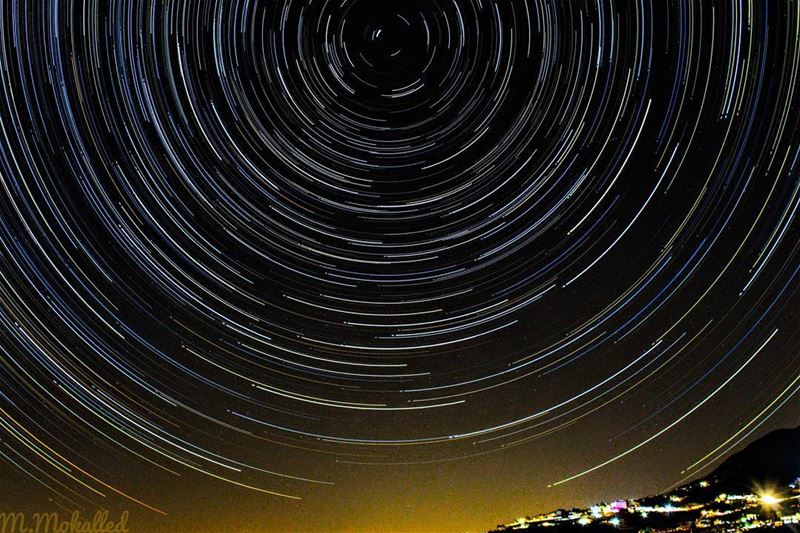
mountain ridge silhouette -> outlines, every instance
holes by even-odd
[[[795,481],[800,475],[800,427],[775,430],[754,441],[738,452],[734,453],[724,461],[706,478],[715,480],[723,485],[738,489],[751,489],[755,486],[772,485],[785,486]]]

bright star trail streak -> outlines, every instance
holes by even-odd
[[[510,513],[653,491],[700,475],[742,444],[775,425],[800,424],[797,392],[800,387],[800,2],[733,0],[383,0],[8,0],[0,2],[0,456],[4,471],[0,502],[50,501],[65,508],[128,507],[146,531],[220,531],[247,526],[253,530],[442,531],[488,528]]]

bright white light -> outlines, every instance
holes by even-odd
[[[760,500],[763,505],[771,506],[780,503],[781,499],[771,494],[767,493],[760,496]]]

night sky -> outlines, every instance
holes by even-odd
[[[306,531],[481,531],[537,511],[657,492],[709,471],[731,452],[773,428],[800,425],[800,7],[797,1],[696,0],[0,0],[0,511],[130,511],[133,532]]]

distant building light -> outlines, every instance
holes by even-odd
[[[628,508],[628,504],[626,500],[618,500],[614,502],[610,505],[610,507],[612,512],[618,512],[622,510],[626,510]]]

